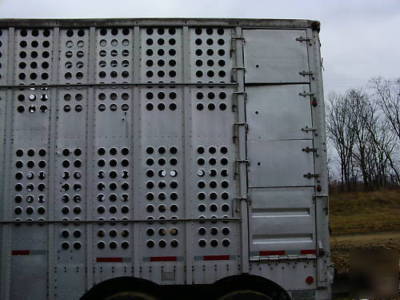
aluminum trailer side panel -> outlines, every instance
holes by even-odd
[[[2,299],[24,299],[28,294],[37,299],[77,299],[95,285],[112,278],[133,276],[163,285],[210,284],[230,276],[250,273],[274,282],[297,298],[329,299],[329,249],[326,212],[327,202],[326,160],[321,73],[317,23],[303,20],[134,19],[130,20],[0,20],[0,133],[1,193],[0,212],[1,256],[0,291]]]

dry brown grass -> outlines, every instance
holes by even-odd
[[[339,193],[331,195],[330,200],[330,222],[333,235],[354,234],[376,232],[400,231],[400,189],[395,190],[384,190],[369,192],[361,192]]]
[[[361,192],[339,193],[332,194],[330,198],[330,221],[332,232],[331,244],[332,250],[332,256],[336,269],[339,274],[347,273],[349,266],[349,254],[353,249],[360,248],[383,247],[397,250],[400,249],[400,190],[389,189],[371,192]]]

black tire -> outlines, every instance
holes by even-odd
[[[148,281],[139,279],[133,279],[128,277],[126,278],[122,278],[112,279],[108,281],[101,283],[94,287],[81,298],[81,300],[161,300],[162,298],[160,291],[160,287]]]
[[[272,300],[272,298],[262,292],[248,289],[238,289],[240,290],[235,290],[218,297],[217,300]]]
[[[122,291],[109,295],[106,296],[102,299],[107,300],[158,300],[159,298],[155,295],[150,294],[149,292],[137,291]]]
[[[261,277],[252,275],[241,275],[239,276],[232,276],[216,282],[213,287],[213,292],[214,296],[213,299],[220,300],[289,300],[290,298],[288,294],[280,286],[273,282]]]

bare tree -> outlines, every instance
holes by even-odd
[[[370,79],[370,86],[372,87],[373,95],[376,99],[383,113],[391,126],[392,130],[396,133],[397,136],[400,140],[400,79],[394,81],[386,80],[381,77]]]
[[[328,135],[338,155],[339,159],[341,175],[341,183],[351,190],[351,183],[353,172],[353,166],[352,162],[355,139],[354,132],[352,128],[351,109],[351,105],[347,98],[337,94],[331,94],[329,98],[328,118],[327,127]]]
[[[372,96],[377,102],[382,113],[385,118],[384,130],[381,131],[381,135],[386,135],[387,139],[385,143],[385,152],[387,156],[388,163],[391,169],[391,173],[390,175],[395,183],[400,184],[400,171],[394,157],[398,149],[394,140],[397,136],[397,141],[400,142],[400,79],[394,80],[386,80],[381,77],[370,79],[370,86],[372,90]]]
[[[355,141],[354,144],[354,149],[352,153],[354,162],[359,169],[365,186],[368,186],[371,180],[370,176],[371,174],[369,163],[373,154],[373,150],[371,146],[368,128],[370,123],[373,122],[374,114],[374,110],[369,101],[368,95],[361,90],[351,89],[345,95],[346,98],[351,108],[348,112]]]
[[[328,124],[328,135],[339,158],[342,185],[352,190],[353,184],[361,180],[366,188],[372,189],[384,186],[389,182],[400,184],[400,173],[396,163],[396,144],[394,138],[400,138],[400,97],[393,97],[393,86],[388,87],[388,83],[378,79],[374,81],[376,92],[371,95],[360,89],[350,89],[344,95],[332,94],[329,99]]]
[[[393,157],[396,147],[396,145],[393,132],[390,129],[390,123],[386,120],[381,120],[378,115],[376,118],[374,118],[375,121],[368,124],[368,129],[370,138],[371,146],[372,150],[373,148],[374,157],[372,161],[375,163],[375,186],[380,187],[385,186],[388,182],[392,182],[398,184],[400,183],[400,176],[398,168],[397,168]]]

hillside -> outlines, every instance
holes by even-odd
[[[338,193],[330,195],[330,223],[333,236],[337,235],[382,232],[400,231],[400,190],[379,190],[381,191],[367,192]]]
[[[332,259],[334,263],[337,274],[334,286],[335,299],[347,300],[352,298],[341,297],[337,295],[344,283],[345,290],[349,288],[349,284],[345,278],[348,278],[350,253],[355,249],[367,249],[380,248],[393,249],[399,252],[400,246],[400,190],[379,190],[381,191],[367,192],[335,193],[330,195],[330,221],[332,233],[331,237]]]

